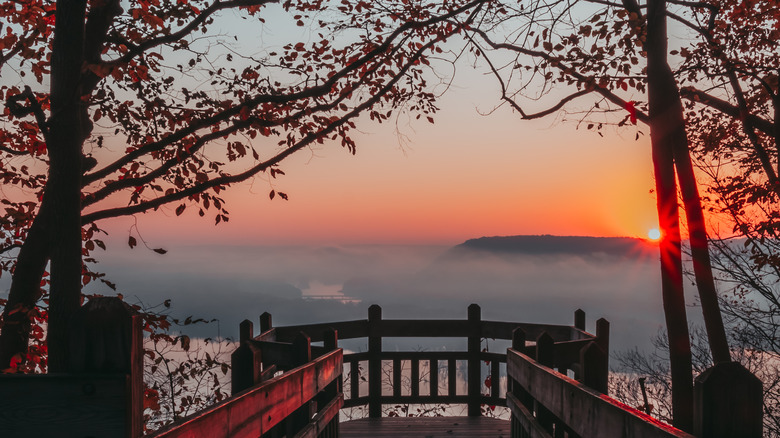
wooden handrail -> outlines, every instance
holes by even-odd
[[[251,437],[255,438],[268,432],[281,421],[313,399],[321,391],[341,376],[343,365],[343,350],[337,349],[275,378],[235,395],[223,402],[206,409],[156,433],[151,437],[158,438],[212,437]],[[341,399],[342,395],[338,394],[337,398]]]
[[[412,319],[382,319],[377,328],[377,333],[383,337],[413,337],[436,338],[444,337],[463,338],[469,335],[468,329],[464,328],[464,319],[432,319],[428,320]],[[529,338],[534,339],[543,332],[548,333],[556,342],[586,340],[592,340],[595,336],[571,326],[562,325],[540,324],[500,321],[480,320],[480,329],[484,338],[507,340],[512,340],[512,332],[516,327],[524,330]],[[336,322],[275,327],[268,333],[264,333],[255,338],[256,340],[275,341],[289,341],[300,332],[304,332],[310,335],[312,342],[323,341],[322,334],[327,329],[338,330],[340,340],[364,338],[368,336],[368,320],[353,320]]]
[[[515,393],[508,395],[508,405],[517,421],[530,426],[526,433],[533,437],[537,436],[542,437],[551,435],[539,434],[538,430],[545,430],[537,422],[538,418],[531,415],[535,401],[538,410],[540,405],[555,418],[557,428],[563,428],[570,434],[584,438],[597,437],[670,438],[694,438],[688,434],[613,399],[581,383],[540,364],[528,356],[510,348],[507,353],[507,372],[514,392],[518,391],[527,397],[525,401]]]
[[[507,361],[504,353],[482,352],[480,342],[484,338],[512,340],[517,329],[534,339],[545,332],[554,342],[553,353],[562,370],[569,369],[579,370],[580,350],[598,337],[584,331],[584,311],[575,316],[581,327],[562,325],[525,323],[482,320],[479,305],[469,306],[469,318],[424,320],[406,319],[383,319],[381,306],[370,306],[369,319],[279,327],[270,327],[270,315],[264,314],[266,321],[265,332],[256,337],[254,341],[272,341],[273,345],[262,342],[257,346],[268,345],[263,351],[263,363],[275,363],[280,366],[286,362],[280,358],[286,348],[283,342],[288,342],[299,333],[304,332],[314,341],[322,340],[326,330],[337,330],[340,339],[367,338],[369,347],[367,352],[344,354],[344,362],[350,365],[351,370],[356,370],[364,363],[361,377],[354,371],[350,375],[350,390],[346,393],[345,407],[368,405],[369,416],[381,417],[381,406],[386,404],[433,403],[466,403],[469,408],[469,415],[481,415],[481,404],[506,405],[505,397],[500,396],[500,366]],[[452,338],[464,338],[468,340],[468,349],[464,351],[382,351],[382,339],[387,337]],[[421,395],[419,376],[422,362],[429,362],[436,368],[428,378],[429,395]],[[401,392],[401,361],[411,362],[411,384],[407,394]],[[457,394],[458,364],[464,362],[467,366],[467,394]],[[483,396],[482,390],[485,377],[481,372],[482,362],[490,363],[490,396]],[[438,387],[440,365],[447,367],[447,389]],[[382,379],[389,373],[392,395],[382,395]],[[368,394],[360,394],[359,387],[362,378],[366,380]],[[531,342],[525,347],[530,353],[535,351],[535,344]]]

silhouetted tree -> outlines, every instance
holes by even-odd
[[[713,359],[717,362],[732,360],[724,329],[709,256],[703,208],[689,150],[688,136],[708,135],[702,128],[702,117],[715,124],[719,116],[726,122],[739,120],[748,136],[774,135],[775,125],[767,116],[768,99],[756,105],[740,91],[747,83],[776,70],[778,8],[776,1],[727,2],[723,1],[698,2],[649,0],[645,5],[631,0],[615,2],[601,0],[565,2],[539,0],[531,3],[493,5],[492,13],[468,34],[474,54],[484,59],[500,85],[503,100],[526,119],[544,117],[570,108],[577,99],[591,107],[577,116],[581,124],[602,134],[608,125],[623,127],[642,122],[650,126],[661,239],[661,273],[674,395],[674,425],[690,431],[692,424],[692,387],[691,356],[683,293],[681,238],[677,198],[679,190],[687,218],[693,265]],[[673,51],[668,48],[667,20],[674,20],[689,38],[674,43]],[[753,144],[750,154],[758,156],[764,168],[778,157]],[[763,80],[764,94],[777,96],[776,80]],[[757,67],[766,60],[765,69],[745,70],[746,65]],[[554,100],[548,107],[538,105],[546,100]],[[730,157],[714,153],[719,160]],[[637,139],[643,133],[636,128]]]
[[[2,97],[6,103],[0,124],[0,169],[7,196],[1,221],[3,268],[13,273],[0,340],[0,368],[8,368],[11,358],[26,352],[31,318],[36,317],[36,305],[49,287],[48,342],[50,371],[62,370],[66,362],[67,317],[79,306],[81,286],[100,277],[86,266],[96,248],[104,249],[97,224],[103,219],[146,212],[173,204],[177,215],[194,206],[202,217],[210,210],[217,224],[230,218],[220,192],[263,172],[273,178],[283,173],[278,165],[293,153],[317,143],[338,142],[354,154],[356,145],[350,137],[357,116],[364,113],[381,122],[395,109],[429,116],[437,110],[424,73],[430,57],[447,38],[463,29],[448,18],[466,13],[457,23],[465,23],[479,1],[433,3],[302,0],[276,2],[269,0],[84,0],[62,1],[25,0],[0,2],[0,68],[3,74]],[[301,41],[290,40],[276,52],[264,50],[260,41],[252,42],[247,50],[235,20],[246,19],[261,27],[266,19],[307,28],[311,34]],[[269,197],[288,198],[284,193],[272,190]],[[129,246],[138,244],[131,234]]]

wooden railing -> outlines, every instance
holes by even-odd
[[[275,341],[273,329],[266,330],[257,337],[252,336],[253,327],[250,321],[245,320],[240,326],[240,345],[232,355],[232,397],[166,428],[152,435],[157,438],[213,437],[243,437],[338,438],[339,412],[343,405],[343,399],[341,378],[343,370],[343,351],[337,346],[338,336],[337,331],[328,329],[319,335],[325,344],[321,347],[312,347],[310,338],[304,332],[299,332],[288,342]],[[270,315],[266,315],[261,324],[270,327]]]
[[[260,318],[263,332],[256,340],[289,342],[300,332],[307,333],[313,341],[320,341],[329,330],[337,331],[341,340],[367,338],[368,351],[344,354],[344,363],[349,365],[350,388],[344,403],[345,407],[368,406],[369,417],[380,417],[384,406],[402,404],[466,404],[468,416],[480,416],[482,405],[506,406],[506,397],[501,395],[500,373],[501,365],[506,363],[506,353],[481,351],[481,339],[513,340],[513,334],[522,333],[535,337],[544,335],[550,338],[561,371],[572,370],[577,374],[580,369],[580,350],[593,341],[597,341],[606,348],[609,342],[609,325],[604,319],[597,322],[597,336],[584,331],[584,311],[578,310],[575,314],[575,326],[506,322],[481,320],[481,308],[473,303],[468,309],[468,317],[464,320],[427,320],[383,319],[381,306],[373,305],[368,308],[368,319],[318,324],[301,325],[272,328],[270,315],[265,314]],[[468,348],[464,351],[384,351],[381,340],[388,338],[466,338]],[[465,361],[467,390],[465,394],[457,392],[458,373]],[[487,376],[482,374],[481,362],[489,363],[490,389],[487,395],[482,394],[482,386]],[[409,364],[410,374],[408,391],[402,391],[402,365],[406,360]],[[429,371],[427,394],[422,394],[420,373],[426,363]],[[439,388],[439,371],[446,368],[447,389]],[[382,394],[382,384],[387,374],[391,390],[389,394]],[[605,361],[599,370],[606,383],[607,365]],[[367,392],[361,391],[360,377],[367,378],[367,384],[362,386]],[[358,374],[358,369],[368,369],[367,376]],[[530,342],[526,349],[533,350],[535,344]]]
[[[370,417],[381,417],[383,404],[446,403],[467,404],[469,416],[481,415],[481,404],[508,406],[512,415],[512,438],[670,437],[701,438],[741,437],[758,438],[762,436],[762,384],[739,363],[718,363],[695,379],[694,436],[684,433],[610,398],[607,394],[609,323],[602,319],[596,322],[596,336],[585,332],[585,314],[578,309],[574,326],[514,323],[482,320],[479,305],[470,305],[466,320],[384,320],[380,306],[370,306],[368,319],[273,328],[270,314],[260,315],[261,334],[254,336],[251,321],[240,323],[240,347],[232,354],[232,397],[150,435],[157,438],[207,437],[338,438],[340,408],[367,405]],[[143,362],[141,320],[118,298],[91,299],[74,317],[69,330],[71,348],[68,373],[57,375],[0,376],[0,436],[119,437],[140,438],[142,425]],[[466,338],[466,351],[383,351],[382,340],[388,337]],[[343,355],[337,339],[366,338],[369,351]],[[483,338],[512,340],[506,354],[480,350]],[[402,362],[411,363],[410,392],[405,395],[401,389]],[[458,363],[466,361],[467,393],[458,394]],[[482,395],[482,360],[490,364],[490,393]],[[420,380],[421,363],[429,363],[428,395],[421,394]],[[362,394],[357,371],[363,362],[368,365],[367,394]],[[382,395],[383,362],[389,365],[391,394]],[[343,392],[343,364],[349,363],[351,387],[346,401]],[[500,396],[500,364],[506,363],[507,392]],[[447,391],[439,387],[439,364],[446,366]]]
[[[524,333],[516,331],[512,347],[507,352],[507,405],[512,413],[511,437],[516,438],[599,438],[603,437],[648,438],[679,438],[762,437],[761,382],[738,363],[723,363],[717,364],[697,377],[695,385],[694,424],[694,435],[684,432],[607,396],[607,377],[604,373],[607,355],[598,338],[584,347],[580,352],[579,369],[575,380],[557,371],[568,359],[561,360],[550,337],[545,334],[538,337],[534,351],[527,348]]]

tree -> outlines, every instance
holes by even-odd
[[[98,224],[105,219],[148,212],[172,204],[177,215],[194,206],[202,217],[210,210],[217,224],[230,218],[220,194],[227,187],[263,173],[272,178],[285,173],[278,167],[285,158],[313,144],[335,140],[354,154],[356,146],[350,136],[357,116],[364,113],[381,122],[395,109],[429,116],[436,111],[433,94],[428,90],[425,74],[431,56],[447,38],[461,31],[479,1],[432,3],[399,2],[386,5],[363,1],[288,0],[279,4],[270,0],[139,0],[124,4],[118,0],[62,1],[23,0],[0,3],[5,33],[0,41],[0,63],[5,83],[0,89],[6,104],[0,129],[3,184],[15,194],[3,200],[6,208],[2,219],[4,268],[13,274],[0,340],[0,365],[6,369],[12,357],[27,350],[31,320],[44,293],[48,292],[48,344],[50,371],[63,371],[67,362],[67,318],[79,306],[81,286],[102,276],[89,268],[93,250],[105,248]],[[278,52],[262,51],[257,57],[232,45],[223,20],[250,19],[259,27],[268,18],[312,29],[310,41],[288,42]],[[270,197],[288,198],[286,193],[270,190]],[[131,234],[128,244],[134,247],[138,242]],[[450,17],[465,14],[455,25]]]
[[[656,183],[656,193],[662,238],[660,246],[663,293],[673,385],[674,425],[689,431],[692,427],[692,365],[684,298],[680,224],[678,214],[678,187],[686,215],[694,269],[710,347],[715,363],[732,360],[720,312],[708,248],[704,211],[691,158],[688,137],[707,132],[700,130],[702,118],[714,123],[720,115],[741,120],[746,132],[776,129],[765,113],[745,105],[738,91],[753,73],[742,72],[744,60],[772,60],[769,65],[776,63],[777,1],[703,2],[649,0],[646,4],[625,0],[621,3],[601,0],[573,2],[538,1],[517,5],[499,4],[468,34],[474,54],[483,59],[501,87],[501,98],[525,119],[544,117],[570,107],[575,100],[587,100],[591,108],[577,115],[578,122],[602,135],[607,126],[629,127],[640,122],[649,124]],[[680,49],[669,50],[666,20],[673,21],[689,35]],[[754,148],[766,168],[774,159],[762,148]],[[763,88],[765,94],[777,96],[777,85],[765,80]],[[746,20],[750,24],[745,31],[732,31]],[[538,107],[546,99],[553,102],[547,107]],[[737,102],[730,101],[732,88]],[[750,30],[758,30],[755,37],[749,35]],[[636,128],[636,139],[644,133]]]

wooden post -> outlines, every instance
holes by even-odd
[[[512,349],[525,354],[526,348],[525,349],[526,334],[523,329],[518,327],[513,330],[512,335]]]
[[[382,308],[378,305],[371,305],[368,310],[368,367],[369,417],[374,418],[381,417],[382,412],[381,397],[382,380],[381,366],[382,338],[380,333],[382,316]]]
[[[548,333],[544,332],[537,338],[536,345],[536,361],[542,365],[551,368],[553,368],[555,364],[554,353],[554,340]],[[538,423],[549,433],[552,434],[553,430],[554,419],[551,413],[543,406],[537,403],[536,410]]]
[[[232,372],[231,385],[231,393],[234,395],[259,383],[262,381],[262,354],[260,349],[251,344],[253,336],[253,324],[250,320],[245,320],[240,323],[239,330],[239,346],[231,355],[231,368]]]
[[[133,438],[141,436],[143,429],[143,340],[141,316],[118,297],[96,297],[91,299],[74,313],[69,323],[69,353],[67,371],[71,373],[83,374],[124,373],[129,375],[126,391],[126,412],[123,419],[127,422],[125,428],[126,436]],[[91,393],[99,393],[103,388],[93,388]],[[85,383],[84,389],[91,384]]]
[[[269,312],[264,312],[264,313],[260,315],[260,334],[264,333],[272,328],[272,316]]]
[[[695,437],[718,438],[734,437],[747,438],[761,438],[763,433],[762,415],[763,403],[762,382],[740,364],[735,362],[721,362],[706,370],[695,379],[694,396],[694,433]]]
[[[481,416],[480,402],[481,400],[481,370],[480,366],[481,326],[481,310],[479,305],[475,304],[471,304],[468,308],[468,325],[469,329],[468,346],[468,379],[467,383],[468,389],[468,397],[467,406],[468,416]]]
[[[610,324],[605,318],[601,318],[596,321],[596,341],[603,350],[605,354],[605,360],[604,366],[606,370],[607,374],[608,372],[610,337]]]
[[[283,421],[285,424],[286,436],[290,437],[294,436],[303,428],[308,425],[312,417],[313,413],[317,411],[316,406],[317,401],[313,400],[308,403],[305,403]],[[292,341],[292,361],[294,368],[303,365],[312,360],[311,349],[311,339],[305,332],[299,332]]]
[[[554,349],[554,340],[547,332],[543,332],[538,336],[536,343],[536,361],[545,366],[553,368],[555,364]]]
[[[293,340],[292,344],[293,356],[293,363],[295,367],[303,365],[311,361],[312,360],[311,349],[311,339],[305,332],[299,332]]]
[[[586,316],[585,312],[581,309],[577,309],[574,313],[574,326],[578,329],[584,331],[586,326]]]
[[[608,369],[607,365],[608,361],[606,353],[598,342],[591,342],[580,351],[580,362],[582,379],[582,383],[604,394],[608,394]]]

